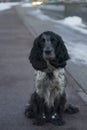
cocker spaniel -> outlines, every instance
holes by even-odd
[[[67,50],[61,37],[53,32],[47,31],[43,33],[35,39],[33,47],[30,54],[29,59],[32,65],[35,70],[35,91],[32,95],[28,105],[25,111],[25,115],[29,118],[33,118],[34,120],[34,124],[38,125],[42,125],[46,123],[47,122],[49,122],[55,125],[61,125],[65,124],[65,121],[63,119],[63,113],[66,112],[71,114],[75,113],[79,111],[78,108],[74,107],[71,105],[67,103],[67,101],[65,91],[65,82],[64,67],[66,66],[66,62],[69,58],[69,56]]]

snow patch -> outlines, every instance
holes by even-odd
[[[80,26],[84,27],[85,25],[83,23],[81,18],[77,16],[72,16],[74,17],[68,17],[63,20],[63,23],[71,26]]]
[[[87,64],[87,45],[81,44],[83,43],[78,43],[74,44],[71,42],[70,42],[66,44],[68,50],[71,58],[71,61],[75,63],[83,64]]]
[[[81,18],[77,16],[71,16],[73,17],[68,17],[64,19],[59,21],[59,23],[66,25],[72,28],[73,29],[77,30],[83,33],[87,34],[87,26],[83,23],[82,18]]]
[[[7,3],[2,2],[1,4],[0,2],[0,11],[2,11],[7,10],[12,8],[12,6],[15,6],[19,4],[18,2],[5,2]]]

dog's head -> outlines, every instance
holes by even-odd
[[[58,35],[52,32],[48,31],[47,31],[43,33],[35,39],[33,47],[30,54],[30,58],[29,56],[30,61],[35,69],[41,70],[47,68],[46,60],[47,62],[47,60],[51,63],[55,61],[55,63],[57,68],[59,64],[60,66],[58,67],[62,67],[61,65],[66,62],[69,58],[69,56],[67,50],[61,37]],[[54,65],[55,67],[54,63],[51,65]]]

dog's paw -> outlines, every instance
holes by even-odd
[[[65,113],[70,114],[74,114],[79,112],[79,108],[71,105],[70,105],[66,108]]]
[[[56,112],[55,115],[54,113],[50,119],[50,122],[55,125],[61,126],[65,124],[65,122],[62,117],[60,117]]]
[[[24,113],[27,118],[32,118],[30,119],[34,118],[34,117],[33,113],[29,112],[30,111],[25,111]]]
[[[34,118],[34,114],[31,108],[29,107],[31,106],[27,106],[24,112],[25,116],[28,118]]]

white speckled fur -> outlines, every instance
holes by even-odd
[[[47,78],[46,73],[46,72],[39,71],[35,71],[35,87],[36,91],[38,94],[40,96],[44,98],[46,103],[48,106],[49,107],[54,106],[54,102],[55,98],[60,99],[60,95],[62,95],[65,90],[65,82],[64,69],[62,68],[58,68],[60,69],[55,69],[53,72],[54,78],[51,79]]]

